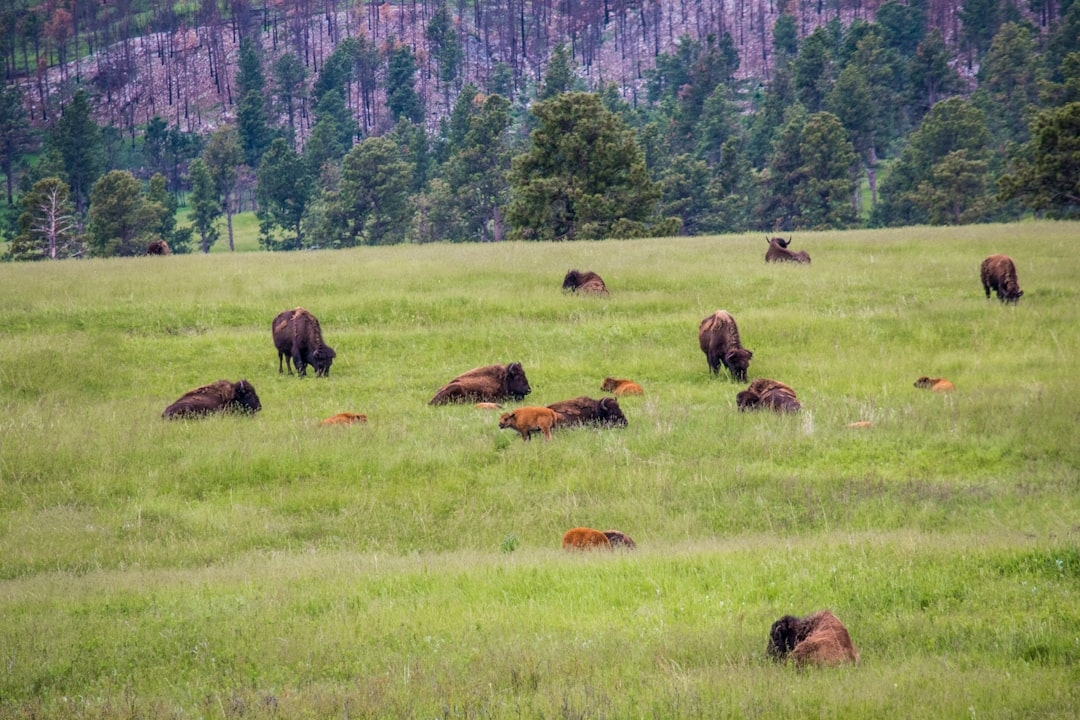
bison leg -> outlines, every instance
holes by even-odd
[[[304,360],[301,354],[294,352],[292,356],[293,363],[295,366],[297,375],[301,377],[306,377],[306,366],[307,364]]]

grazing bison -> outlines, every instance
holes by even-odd
[[[951,392],[955,390],[954,384],[945,378],[934,378],[923,376],[915,380],[914,387],[919,388],[928,389],[934,392]]]
[[[607,535],[600,531],[589,528],[580,527],[567,530],[562,539],[562,549],[567,550],[576,550],[611,549],[612,545]]]
[[[585,293],[602,294],[607,295],[608,291],[604,282],[600,276],[596,273],[591,271],[581,272],[575,269],[567,272],[562,287],[564,291],[581,292]]]
[[[852,642],[845,626],[829,611],[823,610],[802,618],[786,615],[772,624],[766,654],[778,661],[791,659],[797,664],[833,665],[859,661],[859,654]]]
[[[643,395],[643,390],[639,384],[627,379],[618,379],[609,377],[605,378],[601,386],[601,390],[605,392],[611,392],[616,395]]]
[[[736,398],[739,411],[766,408],[779,412],[796,412],[802,408],[792,388],[781,382],[764,378],[758,378],[753,381],[747,389],[739,393]]]
[[[165,240],[154,240],[149,243],[145,251],[145,255],[171,255],[171,249]]]
[[[535,406],[525,406],[504,414],[500,417],[499,424],[500,429],[512,428],[518,431],[524,441],[529,441],[532,433],[541,431],[548,442],[552,439],[551,430],[555,423],[557,415],[551,408]]]
[[[735,381],[746,382],[749,363],[754,353],[741,346],[738,328],[733,317],[726,310],[719,310],[702,320],[699,326],[699,342],[701,350],[705,353],[709,367],[713,374],[718,374],[721,364],[728,369]]]
[[[795,252],[788,249],[791,239],[785,240],[779,237],[765,238],[769,246],[765,256],[766,262],[792,262],[806,264],[811,262],[810,256],[804,251]]]
[[[341,425],[362,424],[367,422],[367,418],[364,414],[349,412],[342,412],[320,421],[320,425]]]
[[[996,254],[988,257],[982,262],[980,270],[981,280],[987,299],[989,299],[991,290],[995,291],[998,299],[1002,302],[1016,303],[1024,293],[1019,286],[1014,262],[1008,255]]]
[[[504,365],[489,365],[473,369],[455,378],[441,388],[430,401],[431,405],[466,402],[496,402],[509,399],[520,401],[532,391],[521,363],[514,362]]]
[[[327,377],[336,353],[332,348],[324,343],[319,322],[310,312],[301,307],[284,311],[276,316],[272,324],[272,333],[279,360],[279,374],[283,372],[282,365],[283,357],[289,374],[293,374],[292,365],[295,365],[298,376],[305,376],[308,363],[315,369],[316,376]]]
[[[613,548],[622,548],[628,550],[636,549],[636,543],[629,536],[622,532],[617,530],[606,530],[602,532],[608,539]]]
[[[162,417],[167,419],[198,416],[219,412],[254,413],[261,410],[261,403],[252,385],[245,378],[235,383],[223,379],[187,392],[164,410]]]
[[[616,398],[609,397],[598,400],[583,396],[554,403],[546,406],[557,413],[555,427],[569,427],[592,424],[600,426],[613,427],[618,426],[623,427],[628,424]]]

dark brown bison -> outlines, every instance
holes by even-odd
[[[430,401],[431,406],[465,402],[497,402],[509,399],[520,401],[532,391],[521,363],[514,362],[504,365],[496,364],[473,369],[455,378],[441,388]]]
[[[749,363],[753,353],[741,346],[738,328],[733,317],[726,310],[719,310],[702,320],[699,326],[699,342],[701,350],[705,353],[709,367],[713,374],[718,374],[721,364],[729,370],[734,380],[741,382],[746,382]]]
[[[223,379],[189,391],[165,409],[162,415],[166,419],[197,416],[220,412],[253,413],[261,411],[261,403],[252,385],[245,378],[235,383]]]
[[[608,397],[598,400],[584,396],[554,403],[546,406],[557,413],[555,427],[569,427],[592,424],[600,426],[614,427],[618,426],[623,427],[628,424],[616,398]]]
[[[562,287],[564,291],[580,292],[598,294],[609,294],[604,282],[600,276],[596,273],[591,271],[582,272],[575,269],[567,272]]]
[[[171,249],[165,240],[154,240],[149,243],[145,251],[145,255],[171,255]]]
[[[801,407],[792,388],[781,382],[765,378],[759,378],[754,380],[746,390],[739,392],[736,398],[738,408],[742,411],[766,408],[779,412],[794,412],[799,411]]]
[[[607,535],[600,531],[589,528],[579,527],[568,530],[564,535],[562,541],[562,549],[567,550],[576,550],[580,551],[598,549],[610,550],[612,545]]]
[[[998,299],[1002,302],[1016,303],[1023,295],[1023,291],[1019,287],[1015,265],[1013,261],[1008,255],[996,254],[988,257],[982,262],[980,270],[981,280],[986,296],[989,300],[991,290],[995,291]]]
[[[636,544],[631,537],[618,530],[604,530],[603,533],[608,539],[613,548],[622,548],[628,550],[636,549]]]
[[[793,252],[788,249],[791,239],[785,240],[779,237],[765,238],[769,246],[765,256],[766,262],[792,262],[806,264],[811,263],[810,256],[804,251]]]
[[[319,322],[311,313],[300,306],[292,310],[283,311],[276,316],[272,324],[272,333],[279,360],[279,374],[283,372],[282,363],[283,358],[289,374],[293,374],[292,366],[295,365],[297,374],[302,377],[306,375],[306,367],[310,364],[315,370],[316,376],[327,377],[336,353],[332,348],[324,343]]]
[[[830,611],[823,610],[802,618],[786,615],[772,624],[766,653],[778,662],[791,658],[796,664],[832,665],[858,662],[859,654],[852,642],[847,629]]]

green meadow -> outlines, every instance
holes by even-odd
[[[811,266],[765,265],[763,234],[632,241],[401,246],[301,253],[254,252],[0,265],[0,718],[1076,718],[1080,693],[1080,223],[1028,222],[1023,224],[795,234],[791,248],[811,253]],[[521,361],[534,390],[523,403],[541,405],[599,391],[606,375],[634,379],[646,394],[620,399],[628,428],[557,430],[551,443],[498,430],[498,411],[427,405],[438,387],[470,367]],[[696,337],[699,321],[721,307],[731,312],[753,357],[748,375],[778,379],[794,387],[804,408],[799,414],[739,413],[734,398],[744,385],[710,374]],[[769,661],[764,648],[774,619],[829,608],[846,624],[862,658],[857,666],[802,669]],[[269,325],[277,312],[300,305],[315,313],[337,357],[328,378],[280,376]],[[259,414],[164,422],[160,412],[186,390],[221,378],[250,380],[264,405]],[[1025,295],[1015,307],[983,297],[980,260],[998,251],[1013,256]],[[638,542],[634,552],[568,553],[559,549],[562,533],[575,526],[623,530]],[[597,270],[612,292],[606,299],[562,293],[562,277],[570,268]],[[946,376],[958,389],[944,396],[912,387],[919,375]],[[366,426],[324,427],[318,421],[342,410],[367,414]]]

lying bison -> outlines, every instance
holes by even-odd
[[[220,412],[253,413],[261,411],[261,403],[252,385],[245,378],[235,383],[222,379],[210,384],[188,391],[164,410],[162,417],[168,419],[198,416]]]
[[[562,549],[567,550],[576,550],[611,549],[612,545],[607,535],[600,531],[589,528],[579,527],[568,530],[564,535],[562,541]]]
[[[625,427],[628,423],[615,397],[608,397],[598,400],[585,396],[580,397],[554,403],[546,406],[557,413],[555,427],[571,427],[581,425],[595,425],[609,427]]]
[[[640,384],[630,380],[607,377],[602,383],[601,390],[605,392],[611,392],[616,395],[643,395],[643,390]]]
[[[618,530],[604,530],[603,533],[608,539],[613,548],[622,548],[628,550],[636,549],[636,544],[630,536]]]
[[[926,376],[922,376],[915,381],[914,386],[917,388],[928,389],[933,392],[951,392],[955,390],[955,385],[950,381],[944,378],[934,378]]]
[[[996,254],[988,257],[982,262],[980,270],[981,281],[988,300],[992,289],[995,293],[1000,302],[1016,303],[1023,295],[1023,291],[1019,287],[1015,265],[1013,261],[1008,255]]]
[[[472,402],[497,402],[508,399],[520,401],[532,391],[521,363],[514,362],[504,365],[494,364],[473,369],[455,378],[441,388],[430,401],[430,405],[443,405],[451,403]]]
[[[734,380],[745,383],[747,376],[747,372],[753,352],[741,346],[738,328],[733,317],[726,310],[719,310],[702,320],[699,326],[699,346],[706,356],[709,367],[713,374],[718,374],[721,364],[729,370]]]
[[[596,273],[591,271],[582,272],[575,269],[567,272],[562,287],[564,291],[581,292],[585,293],[602,294],[607,295],[608,291],[604,282],[600,276]]]
[[[283,372],[282,363],[283,358],[289,374],[293,374],[292,366],[295,365],[297,374],[302,377],[306,375],[306,367],[310,364],[315,370],[316,376],[323,377],[327,376],[336,354],[332,348],[324,343],[319,322],[311,313],[301,307],[284,311],[276,316],[272,324],[272,333],[279,360],[279,374]]]
[[[171,255],[171,249],[165,240],[155,240],[150,242],[149,242],[144,255]]]
[[[770,409],[779,412],[795,412],[802,409],[792,388],[781,382],[765,378],[758,378],[753,381],[747,389],[738,393],[736,399],[739,410]]]
[[[833,665],[858,662],[859,654],[851,640],[847,629],[830,611],[823,610],[802,618],[786,615],[772,624],[766,654],[778,661],[790,659],[797,664]]]
[[[811,262],[810,257],[807,252],[803,251],[794,252],[788,249],[791,239],[785,240],[779,237],[765,238],[769,246],[765,256],[766,262],[792,262],[806,264]]]

